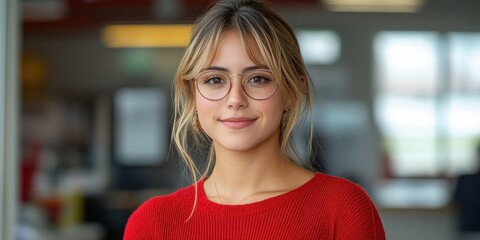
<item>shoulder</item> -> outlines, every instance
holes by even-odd
[[[315,191],[324,195],[326,193],[331,197],[346,197],[348,196],[353,197],[357,196],[358,197],[364,197],[369,198],[368,194],[362,187],[355,183],[347,179],[330,175],[321,173],[316,173],[314,180],[315,187]]]
[[[316,173],[313,179],[309,183],[308,189],[305,196],[308,200],[310,204],[323,206],[324,207],[316,211],[326,212],[332,216],[337,216],[346,209],[352,209],[352,211],[371,211],[375,208],[367,192],[359,185],[347,179],[322,173]]]
[[[182,209],[186,205],[191,205],[194,199],[194,190],[195,192],[194,186],[187,186],[189,187],[182,188],[172,193],[165,195],[153,197],[149,199],[139,206],[135,211],[135,213],[140,214],[150,214],[155,213],[163,215],[171,211],[176,210]]]
[[[385,235],[380,217],[376,208],[366,191],[362,187],[355,183],[346,179],[319,173],[315,177],[315,182],[316,186],[314,192],[315,196],[321,196],[324,202],[324,206],[329,209],[333,215],[334,213],[336,232],[340,239],[378,239],[382,240],[385,239]],[[367,238],[363,237],[368,236]]]
[[[140,205],[130,216],[127,223],[124,234],[124,239],[132,240],[145,239],[151,239],[158,234],[157,231],[162,228],[162,224],[173,221],[180,221],[177,219],[187,219],[181,216],[187,216],[190,210],[194,200],[194,192],[195,190],[193,186],[189,186],[178,190],[170,194],[161,196],[157,196],[149,199]]]

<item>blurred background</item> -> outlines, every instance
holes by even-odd
[[[474,215],[480,184],[473,178],[480,165],[480,0],[271,0],[274,6],[295,29],[315,89],[314,122],[315,134],[322,148],[317,154],[317,166],[327,173],[348,178],[364,187],[377,205],[389,240],[435,239],[440,240],[461,239],[463,231],[479,231],[480,215]],[[19,4],[19,104],[18,139],[20,152],[18,162],[18,215],[16,239],[27,240],[47,239],[92,240],[121,239],[127,218],[137,206],[150,197],[171,192],[187,184],[189,180],[176,153],[170,149],[170,136],[172,104],[171,87],[175,72],[184,51],[193,21],[210,4],[209,0],[22,0]],[[457,187],[459,176],[467,174],[473,190]],[[462,203],[471,201],[473,206],[462,207]]]

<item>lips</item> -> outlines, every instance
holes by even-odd
[[[254,123],[254,122],[256,119],[255,118],[237,117],[233,117],[229,118],[221,119],[220,122],[222,122],[226,127],[234,129],[239,129],[247,127]]]

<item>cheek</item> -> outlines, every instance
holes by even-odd
[[[195,103],[197,108],[205,108],[211,105],[212,105],[213,101],[208,100],[203,97],[196,91],[195,94]]]
[[[261,106],[262,110],[261,111],[270,119],[267,121],[271,121],[276,123],[281,121],[282,116],[284,111],[285,104],[284,103],[284,99],[280,96],[278,96],[274,98],[267,99],[268,102],[264,102]]]
[[[215,108],[212,103],[213,102],[204,98],[199,94],[197,93],[195,97],[196,101],[195,102],[197,112],[199,120],[201,125],[204,125],[208,116],[210,116],[210,112],[214,110]]]
[[[280,92],[278,92],[270,98],[268,100],[271,102],[268,104],[270,107],[271,111],[279,111],[281,115],[282,114],[286,107],[286,100]]]
[[[280,107],[273,109],[275,108],[270,108],[269,107],[270,111],[268,114],[271,116],[269,121],[272,123],[276,123],[274,125],[276,126],[280,124],[282,116],[283,116],[283,110],[281,106],[278,106]]]

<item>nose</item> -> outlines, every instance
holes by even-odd
[[[230,90],[227,96],[227,104],[228,108],[236,110],[239,109],[244,108],[249,105],[248,104],[247,96],[242,87],[242,80],[241,76],[237,75],[233,76],[231,76],[231,83]]]

